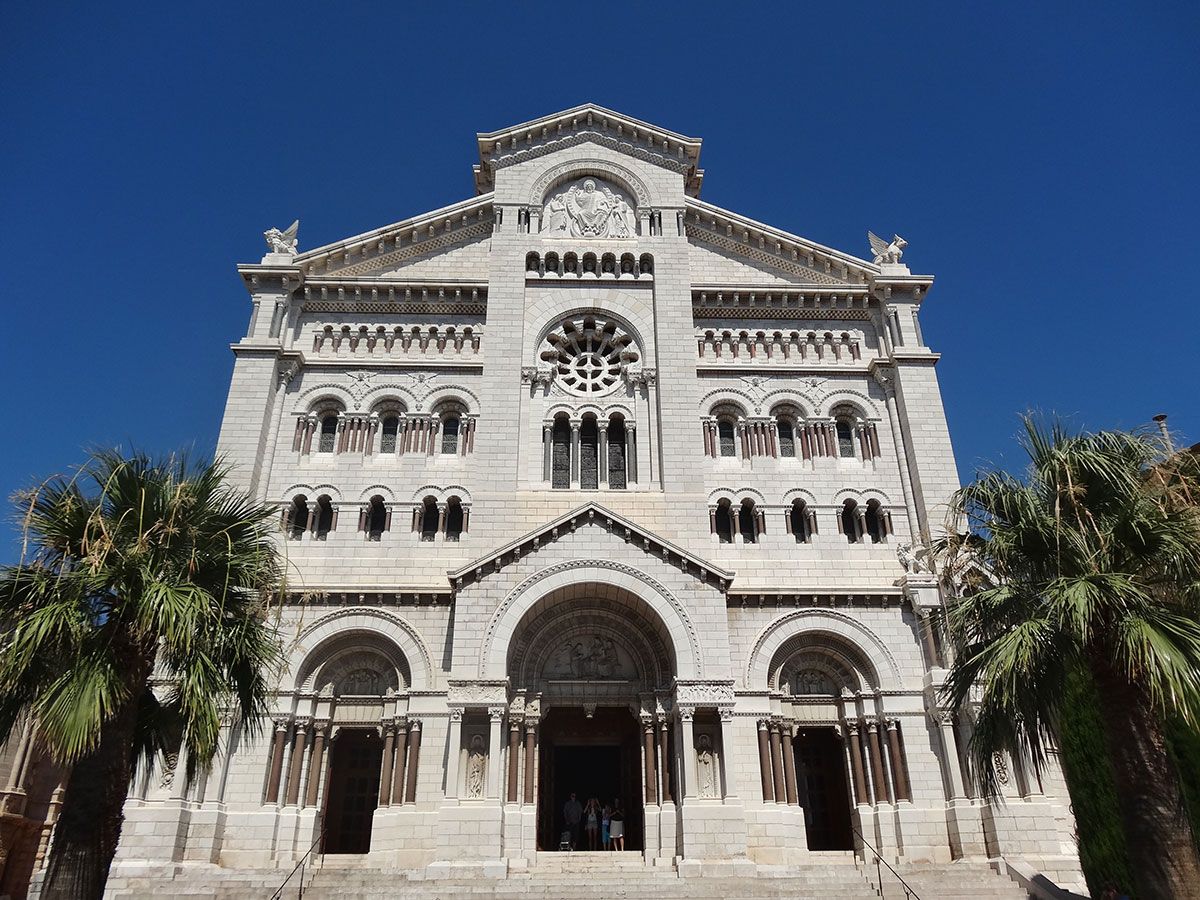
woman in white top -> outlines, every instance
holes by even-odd
[[[589,850],[598,850],[601,809],[599,802],[595,797],[588,800],[584,813],[584,822]]]
[[[609,833],[614,851],[624,851],[624,815],[618,799],[614,799],[610,815],[609,829]]]

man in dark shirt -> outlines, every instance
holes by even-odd
[[[563,813],[566,829],[571,834],[571,848],[575,849],[578,842],[583,811],[583,807],[577,799],[576,794],[572,792],[563,808]]]

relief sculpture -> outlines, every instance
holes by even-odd
[[[569,640],[559,647],[546,668],[546,676],[552,678],[600,680],[628,677],[614,641],[597,635],[588,640]]]
[[[573,237],[626,238],[634,236],[636,227],[633,208],[621,192],[592,178],[586,178],[570,184],[550,197],[544,206],[542,233],[551,236]]]

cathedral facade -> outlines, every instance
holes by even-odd
[[[1006,802],[989,804],[975,796],[966,764],[970,714],[943,708],[937,695],[949,660],[937,625],[944,598],[923,553],[959,483],[935,370],[940,357],[923,342],[918,316],[934,278],[909,272],[902,240],[873,241],[868,259],[821,245],[702,201],[701,141],[590,104],[479,137],[473,198],[314,250],[297,250],[296,229],[268,232],[269,254],[238,269],[252,302],[247,333],[233,345],[235,368],[218,446],[242,486],[278,507],[289,572],[281,624],[289,664],[274,683],[273,718],[256,737],[230,726],[213,768],[189,787],[165,765],[133,785],[115,871],[154,864],[286,869],[310,849],[428,873],[521,871],[563,846],[568,795],[619,803],[626,815],[626,852],[684,875],[723,867],[738,872],[879,851],[890,861],[942,863],[959,858],[1023,858],[1048,874],[1077,872],[1065,786],[1053,767],[1039,778],[1023,759],[1004,760]]]

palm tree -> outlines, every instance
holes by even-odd
[[[183,778],[208,765],[217,749],[221,714],[228,707],[252,731],[265,711],[267,680],[280,654],[273,626],[265,617],[282,572],[276,544],[269,535],[276,514],[230,487],[220,462],[193,466],[184,458],[154,459],[100,451],[72,478],[57,477],[15,498],[25,523],[26,550],[19,565],[0,568],[0,619],[6,626],[0,655],[0,741],[8,738],[18,720],[33,719],[39,739],[57,762],[71,767],[44,883],[44,898],[100,898],[118,842],[124,802],[139,755],[148,763],[182,733],[188,762]],[[159,693],[150,690],[153,673]]]
[[[1142,897],[1162,898],[1200,897],[1200,861],[1183,802],[1179,777],[1166,746],[1165,721],[1175,715],[1194,726],[1200,713],[1200,512],[1196,460],[1189,454],[1172,454],[1164,438],[1150,432],[1070,434],[1059,424],[1044,428],[1027,417],[1021,443],[1030,458],[1027,473],[1019,478],[998,470],[985,473],[956,494],[951,517],[969,526],[966,534],[949,537],[945,549],[951,568],[968,559],[984,560],[998,579],[949,602],[948,629],[956,652],[944,698],[957,707],[968,703],[974,689],[981,692],[970,750],[983,791],[991,797],[998,793],[994,754],[1027,750],[1039,772],[1063,711],[1064,689],[1073,673],[1090,679],[1096,688],[1107,748],[1112,760],[1127,851]]]

